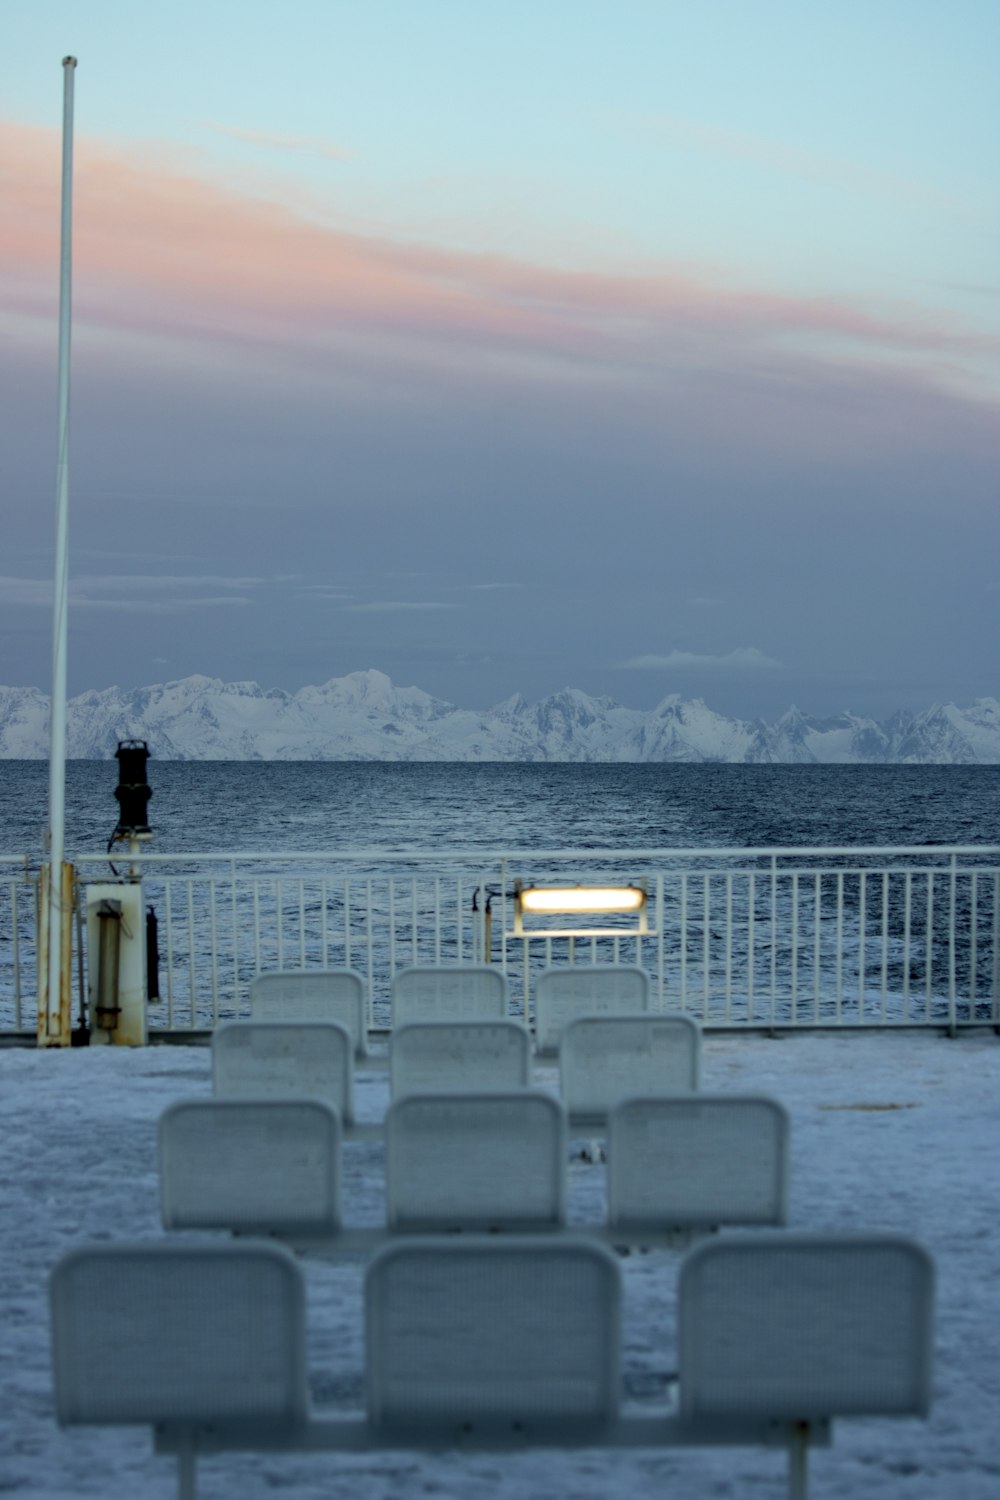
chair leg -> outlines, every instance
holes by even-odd
[[[790,1434],[789,1441],[789,1486],[788,1490],[789,1500],[807,1500],[808,1488],[808,1464],[809,1430],[808,1423],[800,1422],[795,1425]]]
[[[177,1455],[178,1500],[196,1500],[196,1459],[194,1445],[189,1434],[182,1439]]]

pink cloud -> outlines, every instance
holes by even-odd
[[[515,360],[519,371],[544,378],[648,381],[652,372],[770,369],[798,382],[825,368],[877,370],[889,362],[933,387],[943,361],[973,380],[976,360],[1000,353],[1000,340],[970,333],[906,305],[877,313],[845,300],[797,297],[729,285],[667,267],[658,274],[635,275],[561,270],[497,255],[465,253],[350,233],[300,219],[289,209],[200,177],[161,152],[143,156],[84,137],[76,142],[75,291],[77,316],[92,329],[241,349],[241,356],[306,362],[353,339],[368,360],[389,349],[410,362]],[[6,208],[0,234],[0,307],[51,319],[58,257],[59,140],[57,132],[0,123],[0,167]]]

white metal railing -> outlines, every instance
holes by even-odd
[[[145,853],[119,861],[142,873],[146,906],[155,912],[159,931],[159,999],[149,1005],[149,1025],[153,1033],[210,1029],[224,1018],[247,1014],[250,981],[260,970],[348,965],[366,979],[370,1026],[387,1027],[390,976],[406,964],[493,961],[508,974],[514,1013],[532,1015],[534,978],[548,963],[639,962],[653,977],[656,1005],[692,1015],[708,1027],[780,1028],[826,1026],[1000,1024],[1000,846],[640,850],[398,851],[168,855]],[[607,919],[601,936],[557,936],[547,928],[515,934],[513,896],[517,883],[644,881],[648,892],[648,933],[631,931],[629,917]],[[0,1020],[0,1031],[34,1030],[36,997],[33,872],[25,859],[0,863]],[[82,903],[87,882],[108,880],[106,854],[76,859]],[[83,954],[76,957],[77,1005],[83,988]]]
[[[38,874],[26,857],[0,855],[0,1031],[34,1029],[37,1013],[36,951]]]

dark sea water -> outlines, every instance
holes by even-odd
[[[213,851],[320,851],[370,847],[435,849],[658,848],[958,844],[1000,843],[1000,766],[781,766],[581,764],[305,762],[149,762],[148,778],[154,792],[149,808],[154,853]],[[67,855],[102,851],[117,820],[116,762],[74,761],[67,767],[66,834]],[[43,761],[0,761],[0,853],[38,852],[48,818],[48,767]]]

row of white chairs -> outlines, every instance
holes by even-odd
[[[563,1031],[559,1057],[560,1094],[574,1129],[601,1129],[612,1106],[629,1096],[694,1091],[700,1084],[701,1034],[696,1022],[686,1017],[646,1013],[628,1016],[584,1016],[570,1022]],[[339,1021],[269,1021],[223,1022],[212,1036],[213,1092],[221,1098],[308,1096],[322,1099],[337,1110],[349,1134],[357,1134],[353,1085],[357,1053],[352,1036]],[[532,1086],[533,1058],[529,1031],[513,1018],[488,1020],[420,1021],[405,1023],[391,1034],[389,1046],[390,1097],[395,1101],[412,1093],[507,1091]]]
[[[186,1243],[93,1246],[72,1251],[57,1264],[50,1281],[56,1415],[61,1424],[149,1424],[157,1450],[176,1456],[179,1500],[195,1500],[198,1456],[225,1451],[529,1450],[537,1447],[662,1449],[672,1445],[784,1445],[788,1451],[788,1500],[806,1500],[809,1446],[829,1444],[833,1419],[848,1416],[926,1416],[930,1405],[934,1270],[924,1248],[897,1236],[834,1237],[765,1234],[708,1241],[683,1260],[678,1287],[677,1376],[670,1403],[648,1413],[623,1412],[621,1403],[622,1283],[619,1262],[606,1248],[572,1235],[401,1239],[378,1251],[367,1268],[364,1291],[364,1406],[360,1411],[320,1410],[309,1399],[305,1286],[299,1264],[284,1248],[256,1242],[215,1247]]]
[[[149,1423],[159,1449],[177,1455],[180,1500],[194,1500],[197,1455],[229,1449],[368,1451],[389,1448],[659,1447],[674,1444],[787,1444],[790,1500],[805,1498],[808,1447],[829,1441],[832,1418],[844,1415],[924,1415],[929,1403],[934,1268],[921,1246],[896,1236],[727,1235],[701,1246],[683,1262],[679,1281],[678,1382],[670,1405],[652,1415],[623,1415],[620,1404],[621,1271],[605,1244],[675,1245],[720,1225],[787,1222],[789,1117],[774,1099],[698,1094],[698,1028],[688,1031],[685,1081],[677,1093],[641,1098],[606,1097],[608,1209],[605,1223],[566,1228],[567,1104],[530,1087],[530,1045],[525,1030],[502,1014],[471,1023],[463,1004],[460,1024],[398,1022],[402,1068],[385,1121],[386,1218],[376,1229],[344,1226],[340,1204],[344,1120],[329,1096],[332,1061],[345,1117],[353,1114],[352,1078],[364,1035],[335,1022],[232,1024],[213,1039],[213,1098],[178,1102],[160,1123],[161,1208],[165,1227],[275,1236],[298,1248],[374,1251],[365,1279],[365,1407],[357,1412],[318,1411],[309,1400],[302,1270],[285,1249],[258,1241],[90,1247],[65,1256],[52,1275],[52,1325],[57,1414],[62,1423]],[[616,1027],[633,1033],[617,1071],[626,1082],[637,1075],[635,1037],[670,1019],[639,1012],[581,1020],[569,1009],[560,1028],[562,1086],[578,1029],[598,1074]],[[467,1044],[479,1047],[475,1093],[454,1090],[461,1073],[471,1080]],[[493,1088],[497,1059],[517,1070],[513,1088]],[[443,1068],[452,1092],[425,1092]],[[652,1065],[655,1084],[663,1084],[662,1059]]]
[[[547,1093],[521,1088],[511,1093],[411,1095],[391,1103],[385,1122],[385,1221],[378,1229],[345,1226],[341,1208],[343,1162],[341,1122],[336,1110],[314,1098],[186,1099],[167,1107],[158,1125],[162,1222],[168,1230],[216,1230],[276,1236],[304,1250],[367,1251],[391,1234],[562,1230],[567,1226],[568,1126],[564,1105]],[[607,1220],[579,1227],[617,1246],[677,1246],[721,1226],[781,1226],[788,1218],[789,1117],[782,1104],[766,1096],[682,1094],[625,1100],[613,1109],[607,1127]]]
[[[573,965],[545,969],[535,983],[534,1045],[537,1055],[550,1058],[558,1053],[560,1034],[569,1021],[582,1014],[634,1014],[651,1010],[651,986],[648,974],[640,966],[623,964]],[[391,1030],[413,1021],[502,1020],[511,1016],[509,988],[503,970],[491,965],[416,965],[396,971],[390,986]],[[296,1020],[337,1020],[351,1032],[358,1060],[369,1056],[363,976],[348,967],[318,970],[287,970],[259,974],[252,982],[250,993],[251,1019],[263,1021]]]

